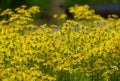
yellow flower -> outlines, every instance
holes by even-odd
[[[114,70],[117,70],[118,72],[118,67],[116,66],[112,66],[110,67]]]
[[[58,16],[59,15],[55,14],[54,13],[53,18],[57,18]]]
[[[67,15],[63,13],[63,14],[60,15],[60,19],[64,19],[68,16]]]

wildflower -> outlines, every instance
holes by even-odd
[[[60,17],[60,19],[64,19],[68,16],[65,14],[61,14]]]
[[[54,13],[53,18],[57,18],[58,16],[59,15],[55,14]]]

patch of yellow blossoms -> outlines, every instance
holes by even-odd
[[[78,80],[83,81],[81,77],[85,76],[87,81],[97,81],[101,80],[106,81],[115,79],[118,81],[120,80],[119,75],[120,77],[120,19],[112,18],[105,19],[95,14],[93,10],[89,10],[89,8],[87,5],[83,6],[79,6],[77,5],[70,8],[70,12],[74,14],[74,16],[77,20],[78,21],[72,20],[66,20],[63,24],[62,22],[61,26],[58,31],[53,31],[56,29],[52,28],[53,24],[49,27],[45,25],[40,26],[37,30],[33,32],[32,30],[37,28],[37,26],[31,23],[33,20],[31,14],[35,14],[35,13],[39,12],[39,8],[36,6],[27,9],[27,7],[26,6],[22,6],[18,8],[14,12],[9,9],[5,10],[4,12],[0,13],[1,16],[3,16],[3,20],[0,21],[0,81],[56,81],[74,81]],[[56,25],[53,26],[57,27]]]

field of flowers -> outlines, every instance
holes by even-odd
[[[89,6],[85,5],[81,6],[76,5],[74,6],[69,8],[71,13],[73,14],[75,19],[71,20],[65,20],[59,25],[51,25],[49,26],[45,24],[40,26],[40,27],[33,24],[31,24],[33,20],[32,15],[37,13],[41,11],[40,10],[39,7],[35,6],[28,8],[26,6],[22,6],[18,8],[13,11],[10,9],[3,11],[0,15],[2,19],[0,22],[0,81],[120,81],[120,20],[116,15],[112,15],[107,19],[105,19],[98,15],[95,15],[94,10],[89,10]],[[55,31],[56,28],[59,28],[59,30]],[[61,16],[63,18],[67,16]]]

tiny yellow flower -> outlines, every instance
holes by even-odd
[[[60,19],[64,19],[68,16],[67,15],[63,13],[63,14],[60,15]]]
[[[54,13],[53,18],[57,19],[55,18],[58,18],[58,16],[59,15],[55,14]]]

